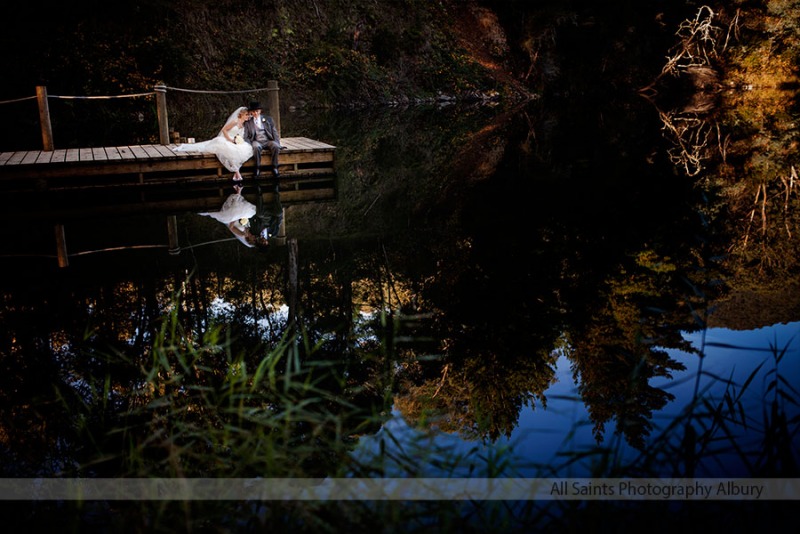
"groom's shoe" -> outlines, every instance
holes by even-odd
[[[273,168],[272,171],[274,177],[277,178],[281,175],[280,174],[278,168]]]
[[[256,179],[258,179],[260,176],[260,170],[258,169],[256,169],[253,174],[253,178]]]

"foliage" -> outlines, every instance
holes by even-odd
[[[796,25],[798,7],[796,2],[774,2],[766,1],[702,7],[691,17],[682,22],[676,35],[677,41],[661,75],[647,90],[658,87],[654,100],[658,107],[666,137],[671,143],[670,158],[686,175],[695,177],[716,207],[714,220],[723,224],[717,230],[730,242],[725,268],[731,272],[731,303],[746,293],[751,296],[742,304],[732,306],[723,301],[721,308],[727,316],[736,315],[736,324],[760,325],[764,298],[782,288],[793,287],[798,270],[796,249],[797,229],[796,149],[798,130],[796,123],[796,104],[792,96],[797,83],[799,36]],[[658,84],[657,80],[668,73],[674,77],[676,86]],[[681,97],[674,101],[670,97],[675,87],[682,88]]]
[[[60,401],[49,405],[62,432],[59,455],[70,455],[71,461],[57,465],[62,475],[78,474],[89,477],[337,477],[345,468],[362,477],[414,476],[424,476],[426,466],[433,465],[446,476],[462,476],[466,465],[491,477],[516,476],[513,447],[501,447],[476,462],[475,456],[411,441],[384,428],[380,437],[388,444],[372,456],[348,457],[357,434],[377,431],[381,416],[352,403],[354,388],[344,385],[338,362],[321,360],[318,353],[288,338],[268,352],[235,353],[216,326],[196,341],[178,324],[176,308],[164,315],[149,356],[139,367],[116,355],[96,353],[91,356],[98,368],[69,384],[59,384]],[[588,466],[595,477],[704,477],[721,455],[731,455],[749,470],[744,473],[730,465],[730,476],[797,477],[798,465],[794,447],[799,422],[792,415],[800,391],[781,370],[788,347],[770,344],[767,358],[739,383],[704,373],[698,358],[695,396],[675,420],[654,418],[647,446],[637,455],[629,455],[622,440],[580,451],[564,450],[553,463],[535,466],[543,476],[558,476],[579,465]],[[280,523],[301,532],[346,528],[353,523],[377,525],[390,520],[405,532],[436,519],[439,525],[454,525],[461,531],[505,531],[513,527],[564,529],[584,524],[590,511],[582,509],[571,511],[572,502],[483,503],[433,502],[258,502],[216,501],[64,502],[55,508],[47,502],[16,503],[8,523],[46,524],[55,515],[68,530],[82,531],[89,525],[130,530],[171,531],[209,526],[249,531]],[[646,507],[611,502],[602,504],[606,521],[645,524],[653,518],[640,515]],[[688,503],[671,502],[671,513],[659,516],[665,525],[697,524]],[[472,378],[473,369],[444,386],[440,395],[452,396],[444,391]],[[730,512],[745,518],[760,511],[745,503]],[[747,398],[767,399],[763,414],[749,408]],[[725,385],[721,390],[699,387],[702,381]],[[492,394],[502,396],[508,391],[503,383]],[[375,409],[383,407],[379,396],[373,398]],[[384,347],[393,346],[390,338],[383,339]],[[428,389],[429,399],[438,393]]]
[[[723,165],[720,169],[720,177],[727,186],[725,192],[731,200],[731,206],[740,225],[731,231],[738,237],[733,250],[738,265],[758,265],[758,271],[780,273],[791,278],[797,274],[797,263],[791,250],[798,233],[796,220],[797,194],[794,183],[798,163],[794,158],[797,136],[794,105],[787,106],[785,88],[797,83],[798,59],[800,55],[800,34],[795,22],[800,14],[800,7],[794,2],[765,2],[766,18],[750,11],[743,11],[740,16],[742,28],[740,42],[730,55],[726,66],[731,77],[739,84],[754,89],[731,95],[729,112],[721,118],[721,129],[727,133]]]
[[[231,342],[224,339],[220,328],[214,325],[198,340],[178,324],[177,306],[163,318],[148,358],[129,361],[121,355],[94,354],[105,374],[82,374],[79,387],[62,389],[61,396],[71,420],[78,424],[71,441],[76,471],[67,467],[64,473],[85,476],[172,477],[225,476],[229,477],[254,476],[302,477],[331,475],[326,469],[337,470],[353,441],[347,421],[361,409],[346,399],[356,390],[345,384],[335,365],[319,360],[313,349],[288,336],[265,354],[258,344],[248,353],[234,353]],[[364,417],[355,419],[357,427],[367,424]],[[381,410],[367,409],[366,416]]]

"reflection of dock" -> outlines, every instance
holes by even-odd
[[[89,194],[86,190],[72,191],[46,191],[34,194],[20,192],[4,196],[9,202],[8,209],[0,211],[0,221],[5,229],[12,231],[15,238],[20,237],[20,223],[29,229],[51,226],[54,238],[50,243],[39,241],[35,251],[15,251],[16,246],[8,242],[5,252],[10,256],[37,256],[57,258],[60,267],[68,267],[71,256],[80,256],[96,252],[143,248],[161,248],[173,255],[187,247],[179,242],[178,215],[218,210],[233,191],[232,182],[225,183],[185,184],[181,187],[163,186],[131,190],[124,188],[96,188]],[[334,175],[316,177],[313,183],[281,177],[279,187],[281,204],[288,207],[294,204],[335,201],[337,193]],[[136,221],[155,221],[155,226],[148,224],[140,230],[130,226],[124,231],[103,245],[86,248],[86,236],[95,232],[88,229],[96,221],[103,221],[103,225],[114,227],[121,220]],[[248,201],[255,203],[258,184],[264,204],[272,204],[276,196],[273,179],[256,182],[244,180],[242,193]],[[278,235],[271,242],[278,246],[287,244],[286,228],[288,212],[284,212],[283,222]],[[162,244],[131,245],[131,238],[135,241],[143,237],[149,244],[153,238]],[[85,243],[78,246],[81,252],[74,252],[67,244],[75,240]],[[30,249],[25,243],[21,248]],[[40,231],[33,230],[38,235],[42,235]]]

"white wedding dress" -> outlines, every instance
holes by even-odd
[[[176,146],[174,150],[184,152],[193,152],[210,153],[214,154],[227,169],[232,172],[237,172],[245,162],[253,156],[253,150],[251,145],[247,142],[243,142],[239,144],[228,141],[220,129],[220,133],[212,139],[195,143],[186,143]],[[237,134],[243,137],[244,131],[243,127],[236,125],[229,131],[229,135],[233,138]],[[240,111],[248,108],[240,107],[229,117],[225,124],[226,125],[232,121],[236,121]]]
[[[242,219],[248,219],[252,217],[256,214],[256,206],[247,200],[239,193],[234,193],[227,198],[219,211],[199,213],[200,215],[209,216],[226,225],[234,221],[241,226],[238,221]]]

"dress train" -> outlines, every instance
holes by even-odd
[[[252,146],[243,140],[244,129],[236,124],[228,133],[233,138],[238,135],[242,142],[240,143],[236,142],[232,143],[225,138],[222,131],[214,138],[196,143],[185,143],[176,146],[174,150],[182,152],[191,152],[210,153],[214,154],[223,165],[230,171],[236,173],[246,161],[253,157],[253,151]],[[232,121],[236,121],[239,113],[245,107],[240,107],[229,117],[225,125],[227,125]]]

